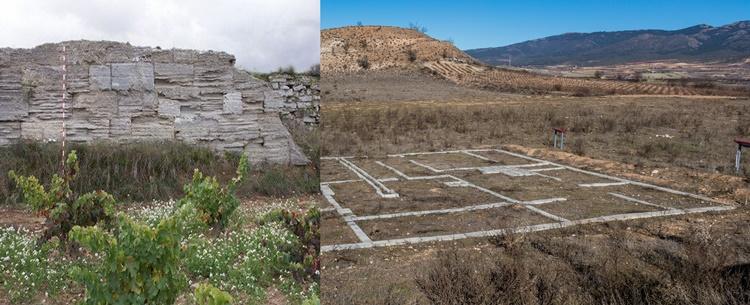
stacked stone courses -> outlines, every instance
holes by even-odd
[[[310,106],[312,119],[297,115],[292,116],[309,124],[317,124],[317,111],[320,98],[317,80],[309,80],[305,86],[288,88],[286,77],[282,89],[279,82],[267,82],[254,77],[250,73],[236,68],[234,56],[223,52],[136,47],[126,43],[110,42],[72,41],[54,44],[46,44],[30,49],[0,49],[0,145],[7,145],[21,140],[58,141],[63,137],[62,122],[64,113],[66,141],[75,142],[109,141],[118,142],[175,140],[209,147],[219,151],[245,152],[253,163],[304,164],[309,162],[296,145],[280,117],[298,112],[297,107]],[[62,103],[63,74],[65,74],[65,110]],[[64,44],[65,70],[62,61]],[[289,76],[289,83],[297,79]]]

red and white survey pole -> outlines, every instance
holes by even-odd
[[[61,58],[62,64],[62,83],[61,106],[61,123],[62,127],[61,136],[61,166],[62,176],[65,176],[65,156],[66,128],[65,124],[66,104],[66,78],[67,72],[66,51],[66,47],[63,43],[62,50],[62,54]]]

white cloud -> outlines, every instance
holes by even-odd
[[[304,70],[319,62],[320,0],[80,0],[76,1],[42,0],[11,0],[0,3],[0,47],[30,48],[44,43],[83,39],[92,40],[110,40],[128,42],[134,45],[169,48],[173,47],[191,49],[224,51],[236,55],[238,66],[257,71],[270,71],[282,66],[292,65],[298,70]]]

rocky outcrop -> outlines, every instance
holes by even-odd
[[[257,79],[247,72],[234,68],[235,56],[222,52],[134,47],[129,44],[113,42],[72,41],[56,44],[45,44],[32,49],[0,49],[0,145],[11,143],[20,139],[59,140],[63,135],[62,125],[65,120],[65,140],[78,142],[99,141],[118,141],[176,140],[208,146],[217,150],[246,152],[252,162],[304,164],[309,162],[295,143],[280,119],[280,114],[288,113],[279,104],[279,91],[272,88],[273,83]],[[65,85],[65,110],[62,106],[63,81]],[[62,65],[62,54],[66,58],[66,66]]]

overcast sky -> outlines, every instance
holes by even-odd
[[[284,66],[292,65],[300,72],[319,62],[320,0],[62,0],[3,0],[0,4],[0,47],[29,48],[45,43],[79,39],[120,41],[142,46],[224,51],[235,55],[239,66],[249,70],[266,72]]]

